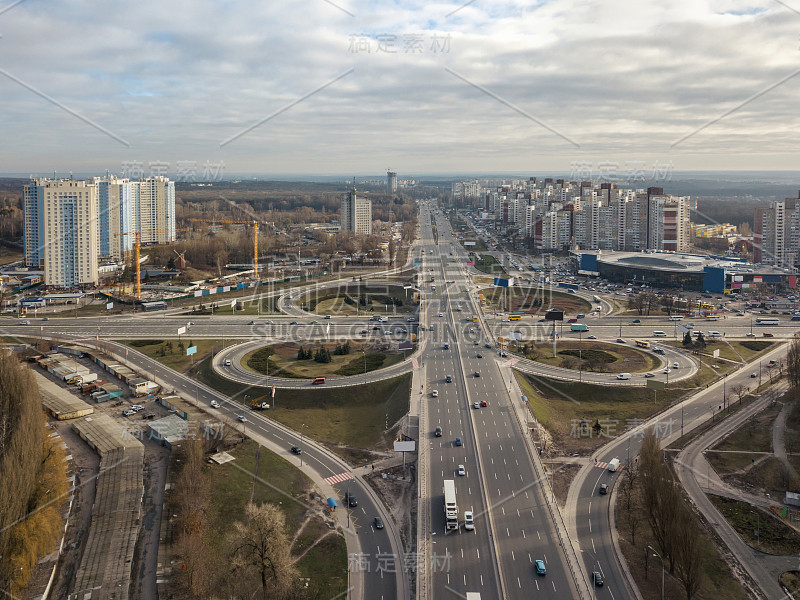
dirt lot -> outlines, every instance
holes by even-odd
[[[406,466],[406,478],[402,480],[403,474],[402,466],[391,467],[385,470],[377,470],[364,477],[376,491],[390,511],[391,516],[399,528],[405,552],[416,552],[416,532],[417,509],[416,502],[417,490],[415,464],[409,462]]]

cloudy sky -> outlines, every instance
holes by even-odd
[[[441,2],[366,0],[288,0],[265,2],[192,0],[127,2],[7,0],[0,7],[0,173],[118,171],[140,163],[174,176],[179,168],[200,175],[224,165],[225,173],[370,174],[393,168],[401,174],[564,171],[618,166],[652,171],[656,163],[677,169],[798,169],[800,107],[800,0],[560,0]]]

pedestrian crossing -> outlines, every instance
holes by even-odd
[[[328,484],[333,485],[348,480],[353,479],[353,474],[347,472],[342,473],[325,478],[325,480]]]
[[[609,463],[607,462],[596,462],[595,465],[596,468],[606,469],[608,467]]]

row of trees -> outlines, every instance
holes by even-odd
[[[319,363],[329,363],[332,361],[332,353],[327,348],[320,346],[315,352],[310,348],[303,348],[302,346],[298,349],[297,360],[310,360],[312,359]],[[351,351],[351,347],[348,341],[343,344],[337,344],[334,350],[333,355],[348,355]]]
[[[701,533],[697,520],[674,478],[670,465],[665,461],[655,433],[651,430],[645,434],[639,459],[625,467],[620,484],[620,497],[622,520],[630,532],[632,545],[636,546],[636,535],[645,520],[651,531],[655,546],[670,573],[682,584],[687,600],[691,600],[699,590],[704,578],[703,559],[707,544]],[[651,552],[646,548],[642,548],[648,557]]]
[[[183,445],[182,469],[177,478],[171,499],[172,509],[176,515],[174,532],[175,549],[181,560],[180,574],[183,586],[196,598],[230,597],[235,598],[251,598],[257,595],[264,599],[288,600],[300,597],[299,576],[291,550],[283,512],[276,505],[248,503],[244,509],[243,520],[235,522],[221,543],[216,539],[220,533],[212,529],[212,493],[209,478],[203,461],[205,449],[203,439],[188,439]]]
[[[15,598],[25,588],[37,560],[52,551],[63,530],[62,505],[66,498],[67,490],[64,454],[54,438],[45,435],[44,419],[37,384],[32,374],[22,366],[12,352],[0,350],[0,482],[0,588]]]

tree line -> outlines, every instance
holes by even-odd
[[[66,499],[67,488],[64,453],[53,438],[46,435],[44,418],[36,380],[11,352],[0,349],[0,481],[0,589],[8,591],[11,597],[16,597],[25,588],[39,558],[52,552],[63,530],[62,505]]]

